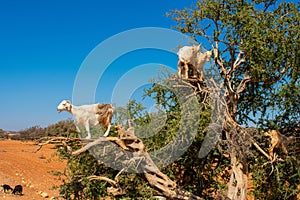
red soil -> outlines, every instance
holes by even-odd
[[[53,185],[59,186],[62,182],[58,176],[54,176],[53,173],[48,172],[58,171],[63,172],[66,163],[59,161],[57,157],[53,157],[54,150],[52,145],[47,145],[34,154],[34,151],[39,147],[32,142],[24,142],[12,140],[0,140],[0,185],[7,184],[13,187],[16,185],[23,185],[23,195],[21,196],[10,194],[10,192],[4,193],[1,186],[0,191],[0,199],[15,200],[23,200],[44,199],[38,192],[46,192],[49,196],[48,200],[52,197],[58,196],[58,190],[52,190]]]

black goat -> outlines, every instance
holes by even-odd
[[[5,193],[10,190],[12,191],[13,190],[9,185],[5,184],[4,184],[0,186],[4,188],[3,189]]]
[[[12,194],[16,195],[17,194],[22,195],[22,191],[23,189],[21,185],[16,185],[13,190]]]

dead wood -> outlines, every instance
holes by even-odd
[[[113,180],[106,177],[100,176],[90,175],[92,176],[87,177],[87,180],[91,181],[93,180],[104,181],[108,183],[113,186],[107,188],[107,193],[113,195],[113,196],[117,196],[126,194],[126,191],[122,188],[120,186],[118,182]],[[79,182],[83,181],[83,179],[80,179]]]
[[[133,157],[131,158],[134,160],[138,160],[139,162],[136,166],[137,169],[142,171],[145,177],[149,183],[157,192],[159,194],[171,199],[186,199],[194,200],[203,199],[188,192],[178,187],[178,185],[167,176],[160,171],[152,160],[150,156],[146,151],[142,140],[138,138],[134,135],[134,128],[132,127],[126,130],[123,127],[119,126],[116,128],[118,133],[118,137],[103,137],[96,140],[88,143],[80,149],[74,152],[72,152],[72,156],[76,156],[90,149],[95,146],[108,141],[113,143],[125,151],[132,153]],[[114,180],[103,177],[90,176],[91,180],[97,180],[109,182],[113,186],[109,188],[108,187],[107,192],[113,195],[119,195],[123,194],[124,190],[119,186],[117,179],[118,174]],[[128,160],[125,160],[123,165],[127,165]]]
[[[134,135],[134,129],[135,128],[131,127],[126,130],[121,126],[116,127],[118,137],[101,137],[95,140],[91,140],[76,138],[66,138],[62,137],[50,138],[44,138],[38,141],[39,148],[36,151],[40,150],[44,145],[51,144],[55,144],[67,147],[69,153],[73,156],[77,156],[91,149],[96,146],[109,142],[114,144],[122,149],[122,151],[129,152],[132,156],[131,160],[126,160],[122,161],[126,167],[130,161],[134,160],[134,162],[138,161],[135,166],[138,171],[143,173],[146,179],[154,190],[160,195],[162,195],[170,199],[196,200],[200,200],[201,198],[191,193],[180,188],[175,182],[171,180],[168,176],[161,172],[152,160],[150,156],[146,151],[142,140]],[[112,186],[107,188],[108,194],[115,196],[124,195],[126,192],[118,182],[118,177],[125,169],[125,168],[116,175],[114,180],[106,177],[100,176],[96,176],[92,175],[86,178],[89,180],[95,180],[104,181],[110,184]],[[69,150],[74,143],[75,142],[81,142],[82,147],[75,151]],[[99,164],[103,164],[103,162],[99,161]],[[70,142],[74,142],[71,145]]]
[[[41,150],[43,146],[50,144],[52,144],[66,146],[69,152],[71,152],[71,147],[66,143],[72,142],[76,142],[81,141],[88,140],[90,139],[73,138],[59,137],[44,137],[35,141],[38,146],[38,148],[33,152],[36,153],[40,150]]]

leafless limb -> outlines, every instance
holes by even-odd
[[[271,160],[272,159],[259,145],[252,139],[250,139],[253,145],[265,156],[269,159]]]
[[[243,80],[242,80],[237,88],[237,92],[236,92],[238,95],[244,91],[246,89],[247,83],[251,81],[251,79],[248,74],[249,73],[245,73]]]
[[[61,144],[65,146],[69,146],[67,144],[68,142],[83,141],[89,141],[89,139],[74,138],[58,137],[43,137],[36,141],[36,142],[38,146],[38,148],[33,152],[35,153],[42,149],[43,146],[50,144]]]
[[[189,192],[182,189],[177,186],[177,184],[159,170],[152,160],[149,154],[145,150],[144,144],[141,139],[137,138],[134,134],[134,128],[132,127],[126,130],[121,127],[117,128],[118,137],[102,137],[98,139],[94,140],[88,140],[88,142],[79,138],[66,138],[62,137],[50,138],[44,138],[39,141],[39,149],[43,146],[49,144],[60,144],[64,146],[71,146],[70,142],[77,142],[84,141],[86,144],[76,151],[69,151],[72,156],[77,156],[87,151],[93,147],[97,145],[109,142],[114,144],[119,147],[124,151],[131,152],[133,156],[132,159],[138,159],[132,162],[138,162],[134,164],[139,169],[143,170],[145,177],[153,188],[160,194],[172,199],[192,199],[198,200],[203,199],[194,195]],[[123,168],[115,177],[114,180],[103,176],[98,176],[92,175],[87,177],[87,180],[95,180],[104,181],[110,184],[112,186],[107,188],[107,192],[115,196],[125,194],[126,192],[120,185],[118,181],[118,176],[127,169]],[[125,167],[128,161],[129,160],[124,160]],[[104,164],[101,161],[100,164]],[[80,179],[81,182],[84,179]]]
[[[222,58],[219,57],[219,43],[218,41],[214,42],[216,43],[216,46],[214,50],[214,56],[215,62],[219,65],[221,70],[221,74],[225,75],[226,73],[226,69],[224,65],[224,60],[223,62]]]

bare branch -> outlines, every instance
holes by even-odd
[[[91,181],[91,180],[95,180],[104,181],[109,183],[115,187],[118,187],[118,183],[117,182],[106,177],[92,175],[86,178]]]
[[[33,152],[35,153],[42,149],[42,148],[44,145],[53,144],[63,144],[65,147],[66,143],[67,142],[82,141],[85,139],[78,138],[74,138],[58,137],[52,137],[54,138],[48,137],[43,137],[36,141],[38,144],[38,148]],[[43,142],[44,141],[46,142]]]
[[[216,46],[214,50],[214,55],[215,63],[216,63],[220,66],[221,72],[224,76],[226,74],[226,70],[223,63],[224,63],[223,61],[219,56],[219,45],[217,40],[216,42]]]
[[[242,51],[240,51],[237,58],[234,63],[232,68],[229,70],[228,75],[231,77],[234,72],[238,69],[240,65],[246,61],[245,57],[241,58],[241,56],[245,53]]]
[[[264,155],[269,159],[272,160],[272,158],[258,145],[254,140],[250,138],[251,143]]]
[[[247,83],[251,81],[251,79],[248,74],[247,72],[246,72],[243,79],[240,83],[237,89],[237,92],[236,92],[238,95],[244,91],[246,89]]]
[[[123,169],[119,171],[117,175],[115,176],[114,180],[118,182],[118,178],[121,173],[126,169],[124,167]]]
[[[104,138],[106,137],[102,137],[94,141],[89,143],[80,149],[72,153],[72,156],[76,156],[82,153],[87,151],[94,146],[102,143],[103,142],[108,141],[108,138],[110,137]]]

